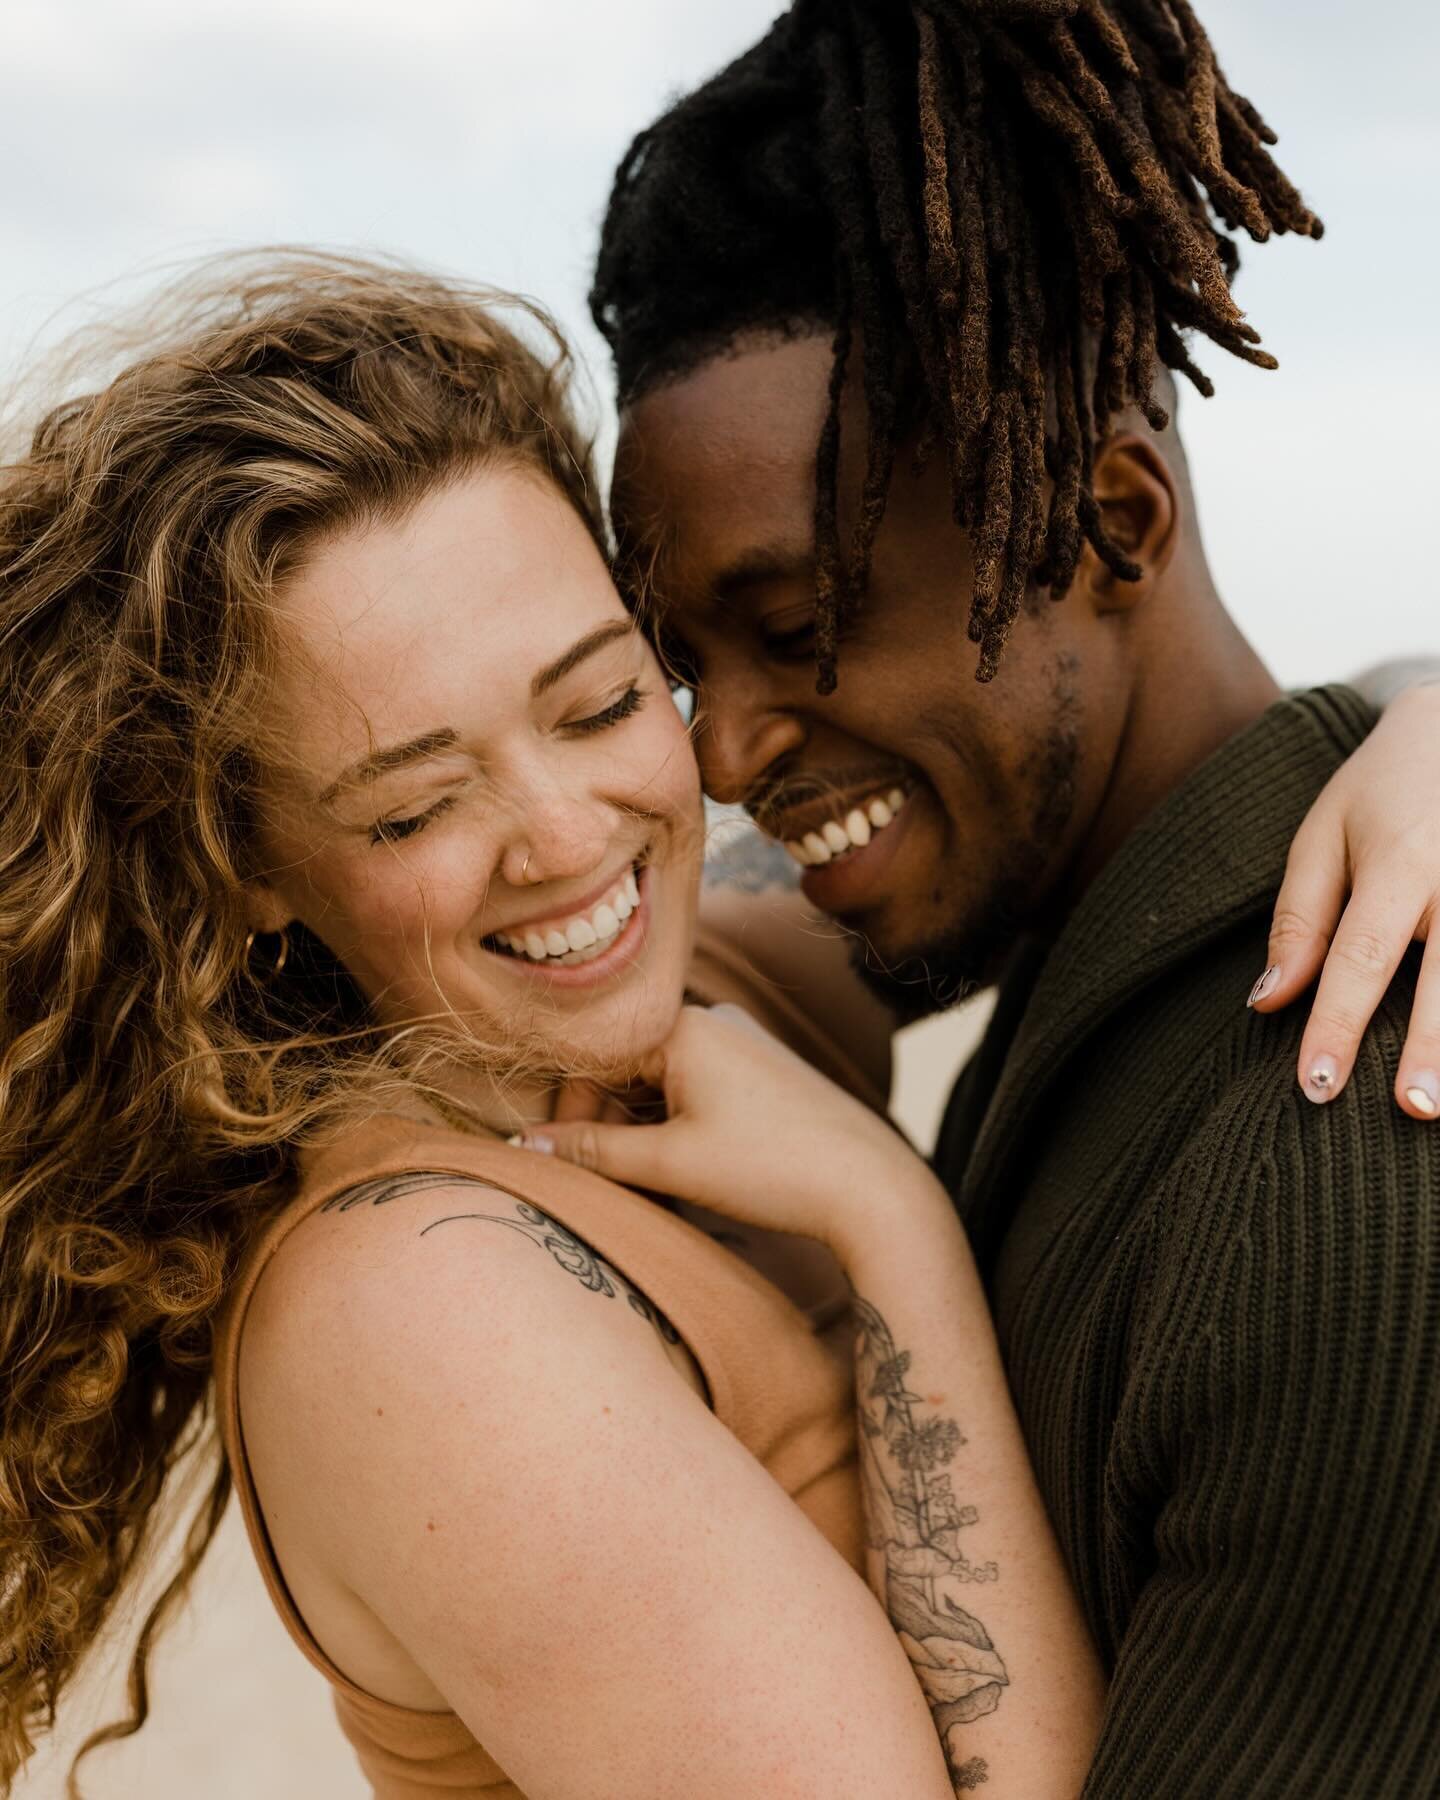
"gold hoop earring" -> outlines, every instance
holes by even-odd
[[[258,971],[250,964],[251,953],[259,935],[253,929],[247,933],[244,948],[245,965],[254,979],[263,986],[283,972],[288,960],[289,946],[288,931],[283,927],[278,934],[279,941],[277,953],[271,966]]]

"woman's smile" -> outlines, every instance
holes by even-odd
[[[601,883],[587,897],[564,908],[530,916],[480,940],[484,951],[506,962],[520,977],[543,980],[563,988],[591,987],[632,966],[644,947],[649,916],[649,894],[654,875],[643,855]]]

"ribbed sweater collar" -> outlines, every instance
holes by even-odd
[[[1137,827],[1089,888],[1045,958],[1015,1035],[969,1163],[962,1204],[968,1223],[982,1232],[1009,1174],[1012,1150],[1023,1142],[1048,1091],[1094,1030],[1164,972],[1271,906],[1281,881],[1290,842],[1319,790],[1370,731],[1377,715],[1352,689],[1333,685],[1281,700],[1208,759]]]

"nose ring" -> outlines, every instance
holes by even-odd
[[[522,865],[522,883],[527,883],[529,880],[528,871],[531,859],[531,853],[527,852],[527,854]]]

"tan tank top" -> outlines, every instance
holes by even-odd
[[[446,1128],[383,1115],[306,1158],[299,1193],[249,1248],[217,1329],[214,1364],[220,1429],[250,1540],[276,1610],[302,1652],[332,1683],[339,1722],[379,1800],[422,1800],[437,1794],[525,1800],[456,1714],[418,1711],[372,1696],[347,1679],[314,1640],[292,1599],[271,1546],[245,1450],[238,1389],[239,1348],[249,1304],[267,1263],[299,1223],[331,1199],[362,1182],[413,1171],[450,1173],[491,1182],[543,1209],[610,1263],[670,1319],[700,1368],[714,1412],[855,1568],[864,1570],[852,1379],[844,1348],[821,1338],[805,1315],[777,1288],[713,1238],[648,1199],[581,1170]],[[742,958],[706,942],[698,952],[690,986],[697,998],[742,1002],[807,1058],[873,1102],[864,1079],[793,1005],[767,987]]]

